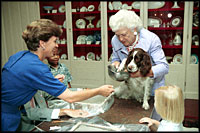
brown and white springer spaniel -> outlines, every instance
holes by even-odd
[[[127,58],[123,60],[118,69],[118,71],[122,71],[126,70],[131,73],[134,72],[140,71],[140,72],[143,77],[133,78],[130,77],[128,80],[122,82],[119,87],[115,88],[115,93],[116,97],[124,99],[135,99],[140,102],[144,101],[142,107],[146,110],[148,110],[150,106],[149,105],[148,101],[150,98],[150,93],[153,83],[153,79],[149,77],[146,77],[146,76],[149,72],[151,69],[151,62],[150,57],[147,52],[140,48],[136,48],[131,51],[130,51],[128,56]]]

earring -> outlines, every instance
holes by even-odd
[[[134,35],[137,35],[137,32],[135,30]]]

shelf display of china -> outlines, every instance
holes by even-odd
[[[108,31],[107,29],[108,33],[108,56],[107,61],[110,62],[110,58],[112,54],[112,50],[111,41],[112,37],[116,34],[113,32],[112,32],[111,28],[109,26],[109,18],[116,13],[121,9],[124,9],[131,10],[135,11],[136,14],[140,16],[140,3],[142,2],[138,1],[107,1],[107,16],[108,24],[107,22]]]
[[[60,28],[62,28],[63,32],[59,39],[59,48],[61,52],[60,53],[60,58],[64,60],[66,60],[68,59],[67,44],[67,39],[66,41],[67,35],[67,31],[66,33],[67,25],[67,20],[65,14],[65,2],[63,1],[54,1],[50,2],[44,1],[39,1],[40,13],[40,18],[50,19],[59,25]]]
[[[185,2],[183,1],[163,1],[161,2],[148,2],[148,29],[156,34],[157,34],[161,41],[162,47],[164,52],[167,57],[170,57],[170,59],[168,58],[169,65],[170,64],[182,64],[183,45],[183,41],[184,19],[184,12]],[[171,59],[171,57],[174,58],[174,60]]]
[[[95,57],[98,55],[100,55],[102,54],[101,45],[101,23],[100,1],[74,1],[72,3],[71,1],[72,13],[72,18],[73,38],[73,44],[74,60],[96,61],[100,61],[100,59]]]

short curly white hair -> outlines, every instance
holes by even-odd
[[[141,28],[143,28],[142,21],[138,15],[133,11],[125,10],[127,9],[121,9],[123,10],[119,10],[116,14],[111,16],[109,20],[109,25],[111,28],[113,32],[115,32],[120,29],[120,28],[125,27],[129,28],[133,30],[135,27],[137,31],[140,31]]]

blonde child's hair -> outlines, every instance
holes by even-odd
[[[168,86],[163,86],[155,90],[155,108],[157,112],[162,118],[163,119],[176,123],[182,123],[184,119],[184,111],[185,113],[184,106],[184,102],[183,93],[181,88],[175,85],[170,85]]]

